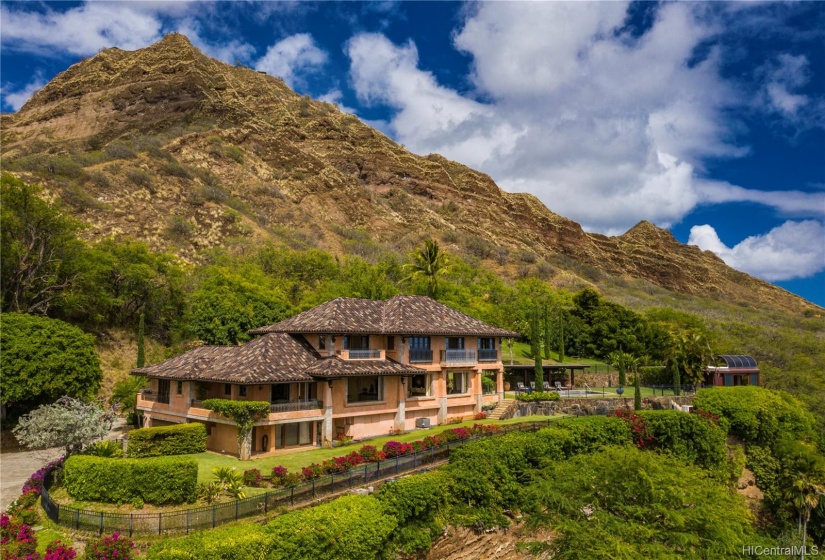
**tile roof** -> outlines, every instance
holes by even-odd
[[[304,371],[319,360],[320,356],[302,337],[281,333],[272,333],[255,339],[241,346],[205,346],[196,348],[161,363],[133,370],[134,374],[157,378],[194,381],[215,381],[244,384],[311,381],[315,380]]]
[[[519,333],[497,328],[424,296],[399,295],[384,301],[350,298],[337,298],[276,324],[251,330],[252,335],[277,332],[294,333],[342,333],[420,335],[487,336],[520,337]]]
[[[391,359],[377,360],[343,360],[338,357],[331,357],[323,359],[307,369],[306,373],[319,378],[336,378],[373,375],[377,376],[390,375],[411,375],[428,373],[424,370],[413,366],[404,365]]]

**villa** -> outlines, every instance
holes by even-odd
[[[252,436],[252,454],[270,453],[278,449],[325,444],[342,437],[361,438],[443,423],[454,417],[466,418],[481,411],[483,405],[502,401],[504,392],[501,339],[520,337],[518,333],[496,328],[427,297],[402,295],[383,301],[349,298],[337,298],[278,323],[249,331],[258,337],[241,346],[201,346],[158,364],[134,370],[134,374],[148,377],[151,387],[138,395],[137,408],[144,413],[146,427],[191,422],[206,424],[208,449],[233,453],[238,451],[237,428],[232,421],[203,407],[202,400],[214,398],[271,402],[269,415],[255,424]]]

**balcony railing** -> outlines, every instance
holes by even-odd
[[[381,350],[372,350],[352,349],[348,351],[348,358],[351,360],[374,360],[381,359]]]
[[[432,349],[409,349],[409,363],[432,363],[433,359],[433,353]]]
[[[460,349],[449,349],[447,350],[442,350],[440,362],[446,365],[473,365],[478,362],[476,350]]]
[[[307,410],[322,409],[322,401],[315,399],[305,401],[276,404],[272,404],[270,407],[270,412],[273,413]]]
[[[141,393],[141,400],[146,401],[153,402],[157,402],[163,404],[169,404],[170,400],[170,394],[166,393],[159,394],[147,393]]]
[[[495,349],[478,349],[478,362],[494,362],[498,361],[498,351]]]

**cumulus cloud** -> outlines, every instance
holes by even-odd
[[[2,93],[2,106],[15,111],[19,110],[33,94],[44,86],[46,82],[41,75],[37,75],[30,83],[25,85],[21,88],[15,90],[4,87],[0,93]]]
[[[810,277],[825,270],[825,224],[815,220],[788,221],[765,234],[748,237],[733,247],[729,247],[722,242],[714,228],[709,225],[694,226],[691,230],[688,244],[695,245],[702,249],[714,252],[730,266],[769,281],[778,281]]]
[[[4,48],[35,53],[46,56],[71,54],[81,56],[89,56],[104,48],[117,47],[127,50],[142,48],[161,38],[162,20],[140,3],[94,2],[85,4],[62,11],[47,9],[43,12],[23,9],[11,9],[5,3],[0,8],[0,18],[2,22],[2,44]]]
[[[266,54],[255,63],[256,70],[262,71],[274,76],[281,77],[291,88],[304,83],[300,77],[319,70],[328,60],[327,54],[316,45],[312,37],[306,33],[300,33],[284,38],[268,48]]]
[[[347,46],[352,84],[361,102],[387,105],[394,110],[389,126],[395,138],[417,153],[438,152],[490,174],[506,190],[532,192],[555,211],[579,221],[586,229],[618,234],[643,218],[666,227],[679,221],[706,197],[699,180],[706,158],[743,156],[748,147],[737,145],[724,117],[728,108],[743,101],[739,93],[719,76],[719,55],[714,49],[697,59],[696,47],[719,31],[698,16],[694,5],[673,3],[660,6],[652,26],[638,38],[623,30],[627,3],[522,3],[490,2],[476,5],[454,37],[455,47],[472,57],[472,95],[462,94],[439,83],[432,74],[420,68],[415,44],[395,45],[381,34],[356,35]]]
[[[789,216],[820,216],[825,217],[825,192],[806,192],[795,190],[781,191],[777,190],[769,191],[764,191],[748,189],[722,182],[702,181],[697,185],[701,203],[712,204],[735,202],[752,202],[772,207]]]

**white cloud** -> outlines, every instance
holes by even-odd
[[[719,31],[696,14],[702,10],[691,4],[667,3],[659,7],[653,26],[639,38],[618,31],[624,23],[627,4],[619,2],[597,3],[548,2],[530,3],[489,2],[477,4],[455,36],[455,46],[472,57],[473,97],[441,85],[432,74],[420,68],[415,44],[393,45],[384,35],[360,34],[347,43],[352,84],[361,102],[390,106],[394,111],[389,125],[394,137],[416,153],[437,152],[490,174],[505,190],[533,192],[553,210],[580,222],[586,229],[618,234],[643,218],[665,227],[676,223],[707,197],[700,177],[706,158],[744,156],[749,148],[735,144],[734,133],[726,121],[726,111],[747,101],[719,76],[719,54],[711,49],[702,60],[694,60],[696,47]]]
[[[789,216],[816,216],[825,217],[825,192],[804,192],[796,190],[782,191],[764,191],[748,189],[722,182],[700,181],[697,188],[700,195],[700,203],[713,204],[735,202],[752,202],[772,207]]]
[[[808,69],[809,63],[807,57],[803,55],[795,56],[787,54],[781,54],[757,71],[757,75],[761,76],[764,81],[763,89],[759,100],[767,109],[780,114],[792,120],[797,118],[800,109],[809,103],[809,97],[793,92],[806,85],[809,80]]]
[[[732,247],[726,246],[720,239],[714,228],[709,225],[694,226],[691,230],[688,244],[695,245],[704,250],[709,250],[715,253],[732,267],[770,281],[778,281],[810,277],[825,269],[825,224],[815,220],[807,220],[798,222],[788,221],[765,234],[749,237]]]
[[[43,55],[71,55],[89,56],[104,48],[117,47],[127,50],[142,48],[162,38],[162,23],[156,14],[141,8],[141,3],[93,2],[74,7],[62,12],[48,9],[44,12],[11,9],[5,4],[0,7],[0,18],[2,22],[2,44],[4,48],[37,53]]]
[[[256,70],[263,71],[271,75],[281,77],[289,86],[294,88],[296,84],[302,83],[298,74],[305,75],[319,70],[327,61],[327,53],[317,47],[310,34],[302,33],[289,36],[269,47],[265,55],[256,62],[255,66]]]
[[[37,75],[32,82],[17,90],[9,90],[5,87],[2,91],[2,106],[15,111],[19,110],[33,94],[44,86],[46,82],[41,75]]]

